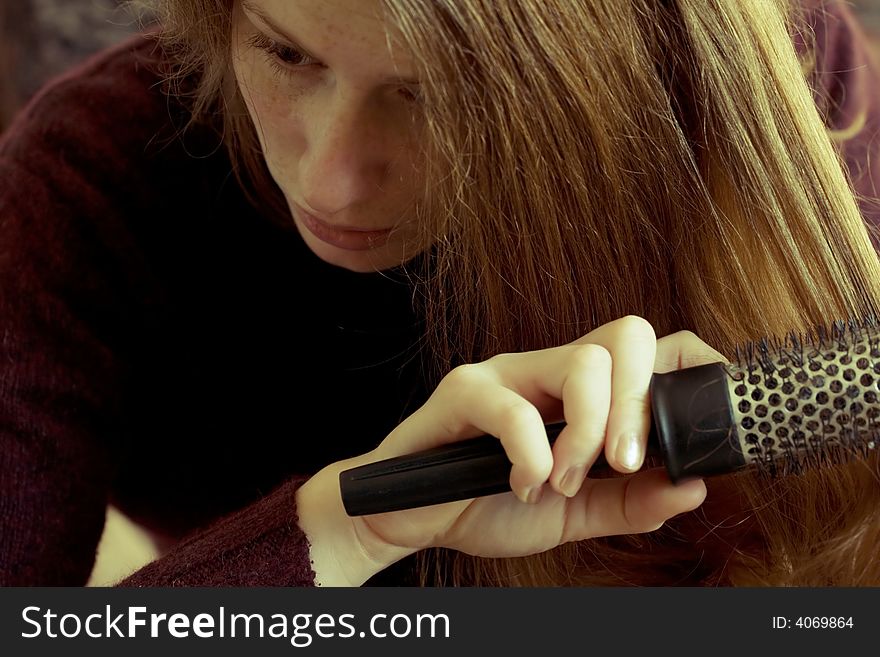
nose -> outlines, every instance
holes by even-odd
[[[326,215],[336,214],[351,206],[363,203],[382,191],[382,184],[388,176],[390,162],[389,149],[391,137],[388,133],[379,108],[370,107],[368,100],[360,100],[356,96],[343,93],[334,93],[330,102],[323,107],[316,107],[312,120],[306,127],[306,148],[300,161],[300,182],[304,200],[314,211]]]

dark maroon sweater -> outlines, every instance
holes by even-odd
[[[294,492],[303,481],[326,464],[370,450],[428,397],[415,352],[421,325],[411,306],[411,290],[397,270],[381,274],[357,274],[322,263],[305,245],[292,225],[285,228],[266,220],[246,202],[215,135],[198,128],[174,139],[173,125],[186,117],[160,93],[153,67],[145,65],[154,43],[140,37],[101,55],[46,87],[22,112],[0,145],[0,585],[82,585],[88,580],[109,502],[164,539],[166,554],[120,583],[127,586],[199,585],[203,586],[314,585],[307,542],[297,523]],[[841,127],[867,102],[868,126],[844,151],[860,192],[873,195],[867,156],[880,120],[874,67],[865,66],[865,39],[838,4],[817,26],[823,84],[840,106],[829,119]],[[412,557],[380,573],[369,584],[412,584]],[[865,217],[873,224],[880,212],[864,202]]]

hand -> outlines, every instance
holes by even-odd
[[[662,468],[611,479],[583,479],[602,449],[610,466],[630,474],[641,467],[650,421],[649,385],[652,374],[726,359],[687,330],[657,340],[649,322],[631,315],[607,324],[568,345],[525,353],[501,354],[482,363],[458,367],[446,376],[426,403],[396,428],[363,462],[384,459],[487,433],[498,436],[512,464],[510,483],[513,492],[432,506],[355,518],[365,551],[375,554],[390,546],[416,550],[438,545],[485,557],[513,557],[545,551],[566,542],[601,536],[654,531],[674,515],[697,508],[706,495],[705,485],[699,480],[673,487]],[[543,424],[565,419],[567,425],[551,449]]]

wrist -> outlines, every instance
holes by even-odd
[[[330,464],[317,473],[297,490],[296,501],[300,527],[304,532],[309,542],[312,567],[316,575],[315,584],[321,586],[360,586],[371,577],[397,561],[411,554],[417,550],[389,544],[376,535],[360,517],[351,517],[346,513],[342,502],[339,483],[339,473],[343,470],[362,464],[356,458]]]

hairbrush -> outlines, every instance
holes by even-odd
[[[771,476],[791,474],[826,463],[838,463],[867,454],[877,446],[880,381],[880,329],[873,316],[818,326],[804,333],[790,332],[782,339],[762,339],[739,346],[733,363],[714,363],[653,375],[650,385],[652,422],[648,440],[647,460],[660,460],[673,483],[752,468]],[[339,476],[343,504],[350,517],[444,503],[510,491],[509,478],[511,465],[497,437],[486,435],[345,470]],[[545,426],[551,445],[565,426],[564,421]],[[593,475],[610,469],[601,456],[589,471]]]

